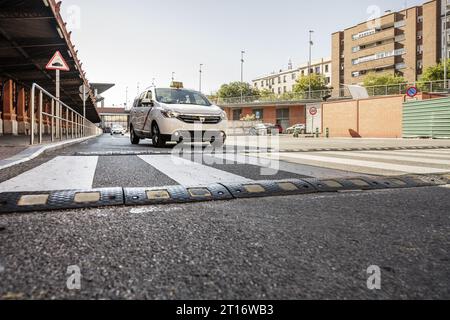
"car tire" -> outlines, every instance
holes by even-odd
[[[132,144],[135,145],[136,145],[140,143],[140,139],[136,134],[132,126],[130,128],[130,139]]]
[[[159,127],[155,122],[152,126],[152,143],[154,147],[159,148],[164,148],[166,145],[166,141],[164,137],[161,134]]]
[[[222,148],[225,144],[227,138],[225,134],[222,139],[219,140],[215,139],[211,139],[213,140],[209,143],[215,148]]]

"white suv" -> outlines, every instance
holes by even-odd
[[[130,116],[130,136],[132,144],[139,144],[140,140],[148,138],[152,139],[153,145],[159,148],[166,146],[166,142],[173,141],[178,143],[183,142],[209,142],[215,145],[222,146],[226,138],[227,117],[226,113],[219,107],[211,104],[207,98],[199,92],[184,89],[170,88],[150,88],[136,98]]]

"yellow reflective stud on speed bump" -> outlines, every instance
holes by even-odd
[[[48,200],[49,196],[48,194],[43,194],[41,195],[25,195],[21,197],[17,205],[20,206],[31,206],[42,205],[46,205]]]

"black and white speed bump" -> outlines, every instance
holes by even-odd
[[[262,197],[281,196],[348,191],[364,191],[386,189],[398,189],[450,185],[450,173],[442,175],[410,175],[390,177],[355,177],[343,179],[297,179],[277,181],[259,181],[244,183],[219,183],[206,186],[197,186],[189,187],[177,186],[142,188],[110,188],[86,190],[74,190],[31,192],[12,192],[0,193],[0,214],[44,211],[104,207],[111,206],[124,206],[154,205],[226,200]]]

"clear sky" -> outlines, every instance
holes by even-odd
[[[174,71],[176,80],[185,82],[185,87],[199,89],[199,64],[203,63],[203,93],[217,91],[221,84],[240,80],[240,52],[245,49],[245,80],[249,82],[255,77],[281,69],[286,69],[289,59],[296,65],[306,62],[308,58],[308,30],[315,30],[314,38],[313,59],[331,56],[331,33],[366,20],[375,13],[372,6],[378,6],[381,13],[387,10],[396,10],[423,3],[423,0],[344,0],[338,1],[306,0],[171,0],[121,0],[63,0],[62,14],[73,32],[72,36],[90,82],[112,82],[117,86],[105,94],[107,106],[125,104],[127,86],[129,102],[136,96],[138,82],[141,90],[151,85],[154,77],[158,86],[168,86]]]

